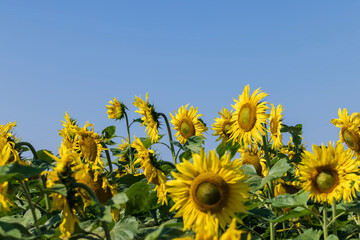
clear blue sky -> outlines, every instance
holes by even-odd
[[[18,137],[30,142],[38,149],[46,148],[56,152],[61,140],[58,134],[66,110],[82,127],[87,120],[93,123],[97,132],[115,123],[107,118],[105,105],[115,96],[130,108],[130,119],[139,118],[132,103],[135,95],[145,97],[146,92],[158,111],[170,114],[186,103],[198,107],[209,127],[223,106],[228,108],[249,83],[251,92],[259,87],[268,94],[266,101],[284,106],[284,122],[289,125],[303,123],[305,143],[309,146],[337,140],[339,129],[330,124],[330,120],[337,117],[338,108],[348,108],[349,112],[360,112],[359,90],[360,84],[360,1],[105,1],[9,1],[0,1],[0,79],[1,83],[0,124],[16,120],[18,125],[15,131]],[[206,135],[206,149],[216,148],[215,138],[210,129]],[[144,128],[137,126],[132,135],[145,136]],[[122,124],[118,130],[117,135],[126,135]]]

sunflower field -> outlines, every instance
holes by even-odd
[[[338,117],[328,121],[340,130],[338,142],[329,142],[306,150],[302,136],[302,125],[288,126],[283,120],[283,106],[265,102],[267,94],[259,89],[251,92],[248,84],[234,102],[231,110],[223,108],[211,126],[203,121],[197,107],[184,105],[168,115],[157,111],[146,95],[145,99],[135,96],[132,107],[139,118],[130,121],[128,114],[130,106],[114,98],[104,108],[104,116],[114,120],[114,124],[97,133],[93,124],[88,122],[82,127],[66,113],[59,134],[62,140],[57,154],[44,149],[36,149],[22,136],[16,135],[16,122],[10,122],[0,126],[0,239],[104,239],[189,240],[282,239],[313,240],[360,239],[360,180],[360,113],[349,114],[345,108],[338,111]],[[216,150],[204,151],[205,132],[209,132],[218,138]],[[116,135],[116,127],[121,124],[127,131],[124,137]],[[145,136],[135,136],[131,134],[134,128],[144,128]],[[162,153],[158,151],[160,144],[167,152],[170,159],[162,159]]]

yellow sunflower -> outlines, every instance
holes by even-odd
[[[249,146],[244,146],[239,149],[240,155],[241,165],[249,164],[253,165],[258,175],[263,177],[267,175],[266,159],[265,159],[263,151],[256,145],[253,144]]]
[[[231,224],[230,224],[228,229],[221,235],[220,240],[236,240],[245,239],[241,237],[243,234],[246,235],[246,240],[251,240],[251,233],[243,230],[237,230],[236,225],[236,218],[233,218]]]
[[[241,164],[237,161],[236,163],[230,162],[230,155],[226,154],[219,159],[214,150],[209,152],[208,157],[202,149],[200,154],[192,154],[193,164],[185,159],[180,163],[175,166],[179,172],[171,172],[175,179],[167,182],[168,192],[175,203],[170,211],[178,210],[175,217],[183,217],[184,227],[184,231],[191,228],[197,232],[205,225],[212,229],[216,229],[219,225],[224,231],[226,224],[230,223],[233,217],[235,212],[245,212],[246,208],[243,204],[249,197],[249,190],[248,183],[243,183],[247,178],[239,168]]]
[[[146,130],[147,132],[147,137],[150,137],[152,143],[153,142],[158,142],[159,140],[159,136],[158,132],[159,124],[158,115],[155,110],[153,105],[151,105],[148,101],[148,93],[146,93],[146,96],[145,101],[138,97],[136,95],[134,100],[133,105],[139,108],[140,109],[136,111],[134,111],[138,113],[142,116],[141,118],[142,122],[141,126],[146,126],[145,132]]]
[[[359,171],[358,167],[360,164],[360,160],[353,158],[353,154],[349,149],[344,151],[344,146],[338,142],[335,147],[335,149],[329,141],[328,146],[323,145],[319,146],[313,145],[313,153],[306,151],[302,154],[302,160],[298,167],[299,167],[300,181],[302,182],[302,186],[306,191],[310,191],[310,198],[318,202],[327,202],[332,204],[333,200],[339,201],[342,200],[350,202],[355,195],[355,191],[359,189]]]
[[[338,110],[339,119],[332,119],[330,122],[334,124],[335,126],[340,128],[340,130],[339,137],[342,142],[345,142],[348,147],[355,152],[356,156],[360,156],[360,129],[359,131],[360,123],[360,114],[356,112],[356,113],[351,114],[351,116],[348,115],[348,111],[344,108],[342,112],[341,113],[341,109]]]
[[[269,119],[269,123],[271,136],[270,143],[272,142],[272,148],[276,150],[281,148],[280,147],[283,145],[282,140],[282,135],[281,130],[282,124],[282,120],[283,114],[282,116],[283,107],[282,105],[278,105],[275,110],[273,103],[271,105],[272,107]]]
[[[109,103],[111,105],[106,105],[108,117],[110,119],[115,119],[119,120],[123,118],[124,117],[125,109],[126,109],[125,105],[120,102],[117,98],[113,98],[113,100],[110,100]]]
[[[26,162],[20,161],[20,160],[18,152],[15,148],[15,143],[12,141],[16,140],[15,136],[12,133],[12,128],[16,126],[16,122],[10,122],[5,125],[0,125],[0,151],[3,151],[2,158],[1,156],[0,162],[0,166],[11,163],[17,160],[20,164],[24,164]],[[13,140],[9,140],[9,138],[11,139]]]
[[[229,130],[231,125],[232,112],[225,108],[223,108],[222,112],[218,112],[220,116],[220,118],[215,118],[215,123],[213,123],[212,128],[212,130],[214,130],[213,136],[217,136],[219,137],[215,140],[218,141],[222,138],[222,142],[227,142],[230,136]]]
[[[166,175],[161,171],[160,167],[156,161],[154,151],[146,149],[140,139],[134,136],[135,139],[131,145],[136,151],[135,155],[136,161],[135,159],[134,165],[140,163],[143,170],[144,174],[148,181],[156,185],[155,191],[157,191],[158,203],[164,204],[168,204],[166,196],[167,192],[165,182],[166,184],[167,179]]]
[[[68,142],[68,144],[72,145],[74,142],[75,135],[79,128],[76,122],[76,120],[70,118],[70,117],[66,111],[65,116],[64,114],[65,121],[61,121],[62,123],[63,129],[59,130],[59,134],[64,140]]]
[[[231,119],[231,126],[229,130],[231,133],[230,138],[233,142],[237,142],[242,143],[245,145],[252,143],[252,138],[260,143],[262,141],[262,137],[265,133],[265,128],[261,125],[266,122],[267,118],[267,114],[264,113],[268,109],[267,102],[259,102],[268,95],[259,89],[255,90],[251,96],[249,96],[249,85],[246,85],[243,92],[239,97],[239,100],[234,99],[235,104],[231,106],[235,109]]]
[[[177,131],[175,135],[176,136],[178,141],[182,144],[184,144],[189,137],[194,136],[200,136],[204,138],[203,132],[207,131],[208,129],[204,124],[199,118],[203,114],[198,114],[198,108],[193,108],[193,106],[192,105],[188,111],[187,109],[188,105],[179,107],[178,114],[175,110],[175,116],[174,116],[170,113],[171,118],[170,122],[174,125],[173,129]]]

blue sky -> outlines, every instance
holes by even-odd
[[[284,106],[284,123],[291,125],[303,123],[304,139],[308,146],[337,140],[339,129],[330,124],[330,120],[337,117],[338,108],[346,108],[351,112],[360,112],[359,90],[360,86],[360,1],[0,1],[0,80],[2,85],[0,94],[1,124],[17,120],[16,135],[32,143],[38,149],[45,148],[56,152],[61,140],[58,134],[65,111],[77,119],[81,127],[87,121],[93,123],[96,131],[100,132],[106,126],[115,124],[118,128],[118,135],[126,135],[123,123],[115,123],[107,118],[105,105],[115,96],[128,106],[130,119],[139,118],[132,103],[135,95],[145,97],[146,91],[157,110],[168,115],[187,103],[198,108],[209,128],[222,107],[230,108],[245,86],[249,83],[251,92],[259,87],[268,94],[266,101]],[[210,128],[206,135],[206,149],[214,149],[217,144]],[[137,126],[131,132],[140,137],[145,136],[144,129]]]

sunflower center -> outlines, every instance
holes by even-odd
[[[272,119],[270,122],[270,130],[272,135],[276,135],[277,131],[277,123],[275,119]]]
[[[228,193],[228,186],[222,177],[214,173],[206,172],[207,173],[202,173],[195,178],[191,186],[190,193],[194,202],[196,207],[201,211],[206,213],[210,211],[211,213],[215,213],[220,211],[224,205],[226,201]]]
[[[81,136],[79,143],[81,151],[86,159],[87,159],[91,162],[94,162],[97,156],[97,144],[93,138],[88,136],[83,136],[82,138]]]
[[[360,150],[360,140],[358,136],[353,133],[355,132],[351,131],[347,130],[349,129],[344,129],[342,133],[344,140],[348,147],[354,151],[356,151]]]
[[[186,120],[183,120],[180,124],[180,132],[182,136],[186,139],[190,138],[189,137],[194,135],[195,133],[195,131],[193,123]]]
[[[238,119],[238,123],[240,127],[243,131],[247,132],[253,129],[254,126],[256,121],[256,111],[255,107],[248,103],[245,103],[241,108],[239,112]]]
[[[321,172],[320,172],[316,177],[315,181],[318,189],[322,192],[330,192],[333,188],[335,186],[336,180],[337,180],[335,175],[331,172],[325,171]]]
[[[226,123],[224,123],[222,129],[223,134],[227,137],[231,136],[230,135],[228,132],[231,126],[232,125],[228,122]]]

